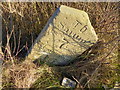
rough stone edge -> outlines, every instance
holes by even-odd
[[[28,57],[32,50],[32,49],[36,43],[40,42],[39,41],[44,35],[46,31],[50,24],[57,15],[59,14],[60,10],[58,7],[57,9],[54,13],[50,18],[45,26],[41,31],[37,38],[35,40],[28,52],[26,56],[26,58],[30,58]]]
[[[94,34],[96,38],[96,43],[98,40],[98,36],[97,36],[95,31],[90,21],[90,19],[87,13],[88,12],[86,12],[82,10],[77,9],[72,7],[64,6],[66,5],[61,5],[59,8],[61,13],[65,13],[70,14],[68,13],[72,14],[69,12],[70,11],[74,13],[74,17],[75,16],[79,17],[79,14],[82,13],[84,14],[89,21],[88,22],[88,23],[91,27],[90,31]],[[66,12],[67,10],[68,10],[68,12]]]

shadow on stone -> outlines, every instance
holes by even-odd
[[[48,64],[48,66],[52,72],[50,73],[46,73],[49,71],[45,71],[45,75],[44,73],[41,79],[41,77],[37,80],[36,81],[31,87],[31,88],[33,87],[37,87],[37,85],[40,89],[42,86],[41,87],[42,83],[44,88],[49,87],[47,88],[48,90],[53,89],[63,89],[66,87],[62,87],[61,83],[62,83],[63,78],[66,77],[76,82],[75,78],[76,79],[78,80],[81,79],[80,82],[81,85],[85,85],[88,79],[88,76],[84,75],[83,72],[87,73],[86,72],[86,70],[92,67],[91,65],[93,64],[89,62],[93,61],[92,60],[98,56],[97,50],[99,50],[100,49],[102,44],[101,42],[97,42],[94,46],[90,47],[87,51],[84,52],[74,60],[74,63],[73,61],[66,65],[58,66],[57,64],[57,66]],[[40,69],[42,65],[46,64],[45,62],[41,63],[41,64],[37,62],[37,59],[35,63],[35,60],[34,63],[39,64]],[[49,82],[49,84],[46,84],[47,83]],[[93,55],[90,54],[95,54]],[[48,81],[43,81],[46,80]],[[40,84],[37,83],[39,82]],[[44,80],[42,79],[44,78]],[[56,83],[57,81],[57,85]],[[38,60],[39,62],[39,59]],[[45,84],[45,87],[44,85]],[[51,86],[53,87],[50,87]]]
[[[76,58],[72,58],[75,56],[73,55],[74,56],[70,55],[72,56],[68,55],[61,55],[54,53],[54,52],[48,55],[43,55],[41,56],[37,59],[32,62],[38,66],[43,65],[41,64],[46,64],[53,67],[54,66],[68,66],[72,64],[74,64],[80,61],[85,61],[86,62],[90,60],[90,58],[92,58],[97,57],[98,53],[97,54],[97,49],[99,49],[101,43],[99,42],[98,42],[91,47],[85,51],[80,55],[76,56]]]

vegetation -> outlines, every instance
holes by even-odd
[[[120,65],[119,61],[120,55],[118,55],[119,47],[118,48],[119,38],[120,38],[118,33],[119,27],[118,28],[119,16],[119,3],[117,2],[106,2],[102,3],[92,2],[57,2],[58,3],[50,2],[15,2],[2,2],[0,5],[2,8],[3,13],[2,14],[3,48],[2,46],[4,60],[3,61],[3,83],[2,87],[5,88],[48,88],[52,87],[65,88],[61,86],[61,81],[64,76],[68,77],[76,81],[77,83],[76,89],[77,88],[107,88],[107,87],[111,88],[115,87],[116,83],[120,81]],[[74,62],[67,66],[56,66],[52,67],[42,64],[44,65],[36,65],[32,62],[28,62],[29,60],[25,61],[24,58],[28,50],[45,25],[47,21],[54,12],[60,5],[65,5],[82,10],[86,11],[88,14],[90,18],[90,20],[97,34],[99,39],[97,44],[92,47],[77,58],[76,62]]]

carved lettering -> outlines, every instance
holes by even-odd
[[[88,26],[86,24],[84,27],[79,30],[82,32],[82,33],[86,31],[88,28]]]
[[[79,35],[77,35],[76,38],[77,40],[79,37]]]
[[[63,30],[64,26],[60,21],[60,23],[62,27]]]
[[[74,33],[73,38],[75,38],[76,34],[75,35]]]
[[[81,37],[77,39],[77,40],[81,40]]]
[[[82,23],[77,20],[76,19],[77,22],[74,27],[73,29],[75,29],[78,25],[82,25]]]
[[[80,42],[83,42],[85,40],[81,39],[80,38]]]
[[[67,29],[66,33],[70,32],[69,31],[69,29]]]
[[[70,31],[69,35],[73,34],[72,33],[72,31]]]
[[[87,41],[85,39],[83,43],[91,44],[95,44],[90,41]]]
[[[65,28],[63,24],[60,22],[60,23],[62,27],[61,31],[62,29],[62,33],[63,31],[66,35],[70,35],[68,36],[70,37],[77,40],[79,44],[80,43],[91,44],[94,44],[92,42],[88,41],[87,41],[83,39],[78,35],[77,34],[72,32],[69,28]],[[85,26],[82,26],[84,27],[80,29],[80,33],[81,31],[82,33],[86,31],[88,28],[86,24]],[[75,26],[74,27],[74,28],[78,26],[79,24],[82,25],[82,23],[80,23],[80,22],[76,20],[77,22]],[[63,40],[67,41],[63,44],[61,44],[60,48],[66,44],[66,43],[70,43],[65,39]],[[59,31],[61,29],[59,29],[56,27]]]

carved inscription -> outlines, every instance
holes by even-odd
[[[82,29],[79,30],[82,32],[82,33],[86,31],[88,27],[86,24]]]
[[[82,25],[82,23],[77,20],[75,21],[77,22],[73,28],[74,30],[78,25]]]
[[[85,25],[82,27],[82,23],[80,21],[76,20],[76,22],[77,22],[73,28],[74,30],[79,24],[82,28],[79,30],[79,31],[83,33],[84,32],[89,28],[87,27],[89,26]]]
[[[80,44],[81,43],[89,45],[93,44],[95,43],[93,43],[90,41],[89,41],[82,39],[82,37],[78,34],[74,32],[68,28],[64,27],[66,26],[64,25],[60,22],[60,24],[62,27],[60,30],[59,28],[55,26],[55,28],[62,32],[64,33],[62,34],[68,35],[66,36],[73,38],[71,39],[77,40],[77,43]],[[74,25],[73,29],[76,29],[79,25],[79,27],[83,27],[79,30],[81,33],[85,33],[83,32],[87,31],[88,27],[87,29],[87,25],[83,25],[80,21],[76,20],[76,24]],[[64,45],[68,43],[70,42],[67,42],[67,43],[63,43],[60,47],[60,48]]]

